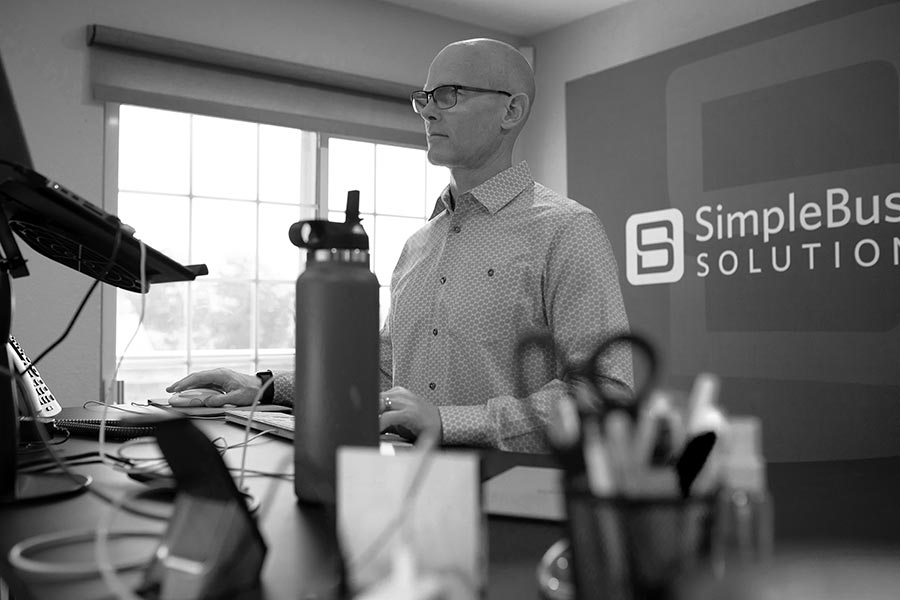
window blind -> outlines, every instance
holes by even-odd
[[[421,119],[412,110],[407,96],[414,86],[187,42],[95,24],[87,26],[87,42],[90,49],[90,80],[92,97],[98,101],[141,105],[170,110],[266,123],[345,136],[366,138],[420,147],[425,144]]]

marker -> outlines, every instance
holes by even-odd
[[[605,441],[606,454],[613,479],[615,489],[626,495],[629,495],[630,487],[636,480],[635,472],[638,467],[632,450],[630,417],[624,412],[619,410],[613,410],[606,415],[604,422],[606,436]]]

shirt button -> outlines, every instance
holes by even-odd
[[[436,328],[432,330],[432,334],[435,336],[439,335],[438,334],[438,328],[437,330]]]
[[[494,269],[490,268],[492,269],[488,269],[487,274],[488,276],[492,277],[494,274]]]
[[[436,388],[436,384],[433,382],[431,383],[429,383],[429,387],[432,391],[433,390]]]
[[[444,277],[442,276],[439,281],[440,281],[441,284],[444,284],[446,281],[446,277]]]
[[[457,225],[453,227],[453,231],[456,233],[460,233],[461,231],[461,227]]]

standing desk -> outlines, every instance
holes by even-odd
[[[247,476],[246,484],[260,501],[258,524],[268,548],[263,568],[261,593],[245,596],[270,600],[315,597],[327,598],[337,572],[333,543],[325,533],[330,515],[322,508],[296,504],[292,481]],[[8,560],[8,551],[18,541],[38,534],[95,526],[110,512],[107,504],[88,492],[72,498],[36,504],[0,507],[0,576],[16,600],[39,599],[111,597],[99,576],[80,580],[53,581],[24,578],[10,567]],[[534,569],[543,552],[564,533],[561,522],[492,517],[487,519],[489,555],[487,598],[539,598]],[[293,446],[290,441],[265,435],[252,443],[247,452],[247,468],[271,472],[281,466],[289,473],[293,471]],[[146,486],[104,465],[74,466],[73,471],[92,476],[93,484],[117,496],[125,492],[143,490]],[[545,456],[486,451],[483,462],[484,477],[490,477],[516,465],[553,466],[552,458]],[[111,540],[111,554],[119,558],[129,555],[149,557],[158,542],[151,539]],[[195,420],[196,424],[210,437],[223,436],[230,445],[243,441],[244,429],[221,421]],[[118,512],[111,529],[148,529],[164,532],[165,523]],[[93,559],[93,543],[74,545],[40,557],[71,561]],[[74,454],[98,449],[97,440],[73,437],[55,448],[67,454]],[[239,466],[241,458],[239,448],[226,452],[225,463],[233,467]],[[123,580],[134,586],[141,580],[141,572],[123,573]],[[165,512],[168,504],[142,501],[142,505]],[[118,444],[110,443],[107,452],[114,451]]]
[[[827,550],[874,548],[879,557],[896,558],[897,574],[892,583],[900,584],[900,456],[859,460],[768,464],[768,481],[774,499],[776,555],[794,556],[792,549],[805,553]],[[327,597],[337,569],[333,545],[323,533],[328,516],[322,508],[298,507],[291,482],[253,477],[246,479],[251,492],[261,497],[259,527],[269,550],[262,570],[262,590],[244,597],[270,600]],[[94,527],[109,510],[106,504],[88,493],[68,499],[40,504],[0,508],[0,574],[15,599],[98,598],[111,597],[99,577],[68,581],[30,580],[11,569],[7,557],[14,543],[34,535],[74,528]],[[564,523],[494,516],[488,518],[487,598],[526,600],[541,597],[536,585],[535,568],[545,550],[564,534]],[[248,449],[247,465],[249,469],[272,470],[291,463],[292,443],[266,435]],[[490,451],[483,452],[483,478],[488,478],[516,465],[553,466],[552,457]],[[92,475],[95,485],[117,494],[142,489],[143,485],[101,464],[74,468],[78,472]],[[149,539],[114,541],[112,555],[119,557],[131,554],[148,557],[157,543]],[[222,434],[231,445],[243,440],[243,429],[217,421],[197,421],[210,438]],[[163,532],[165,524],[119,512],[112,529],[147,528]],[[92,558],[93,544],[61,548],[51,555],[60,560],[83,560]],[[74,437],[56,448],[68,454],[97,449],[97,441]],[[226,463],[234,467],[240,463],[239,449],[226,453]],[[126,582],[137,585],[142,573],[133,570],[122,577]],[[166,504],[155,505],[165,511]]]

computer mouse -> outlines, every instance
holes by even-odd
[[[205,406],[205,399],[221,395],[225,392],[216,389],[208,388],[193,388],[177,392],[171,395],[168,401],[170,406],[175,407],[192,407]]]

